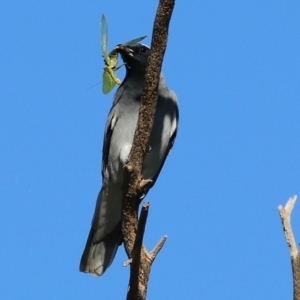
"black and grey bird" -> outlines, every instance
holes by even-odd
[[[118,48],[126,67],[126,77],[118,89],[114,97],[114,101],[107,120],[104,137],[102,165],[102,187],[98,196],[90,231],[80,263],[80,271],[92,273],[100,277],[111,264],[119,246],[122,242],[121,220],[123,177],[124,166],[130,152],[139,114],[141,96],[145,77],[145,72],[147,60],[150,53],[150,48],[142,44],[137,44],[133,46],[126,46]],[[179,116],[177,97],[174,92],[167,87],[162,73],[159,84],[157,105],[149,145],[149,150],[145,157],[143,164],[143,178],[152,180],[151,184],[145,189],[145,195],[154,184],[173,145],[177,132]]]

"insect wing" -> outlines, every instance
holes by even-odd
[[[101,34],[101,43],[103,55],[105,59],[106,64],[109,65],[110,60],[108,54],[108,27],[106,18],[104,14],[102,14],[102,19],[100,28]]]
[[[102,90],[104,94],[108,94],[114,87],[116,84],[112,77],[111,76],[108,71],[105,70],[103,74],[103,81]]]
[[[122,46],[133,46],[147,37],[148,36],[143,36],[138,38],[128,41],[130,42],[128,42],[121,45]]]

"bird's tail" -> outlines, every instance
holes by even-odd
[[[111,264],[114,258],[117,251],[118,247],[121,243],[122,239],[121,222],[119,222],[115,229],[110,233],[99,243],[94,243],[95,229],[91,228],[86,245],[80,263],[80,272],[89,272],[97,276],[101,276],[105,271]]]

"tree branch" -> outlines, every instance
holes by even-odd
[[[158,253],[159,253],[163,246],[167,238],[167,236],[164,236],[164,238],[163,236],[153,250],[149,253],[151,257],[151,258],[152,263],[155,259]]]
[[[134,244],[133,251],[135,251],[140,252],[141,246],[143,242],[143,238],[146,224],[147,220],[150,203],[144,203],[142,207],[142,208],[139,220],[138,227]]]
[[[278,207],[279,212],[285,236],[290,252],[292,266],[293,280],[293,287],[294,291],[293,300],[300,300],[300,257],[294,237],[291,224],[291,214],[295,204],[297,197],[298,196],[294,196],[289,199],[286,204],[285,207],[279,206]]]
[[[124,179],[125,177],[122,217],[122,229],[124,245],[129,260],[126,264],[131,263],[130,268],[130,277],[127,298],[127,300],[142,300],[146,299],[147,288],[151,265],[154,260],[156,255],[162,247],[166,238],[155,248],[155,252],[149,254],[142,242],[147,218],[147,214],[144,208],[139,222],[138,219],[138,211],[144,178],[142,178],[142,166],[144,157],[146,153],[153,124],[158,92],[158,88],[162,63],[167,43],[169,23],[176,0],[160,0],[154,24],[151,47],[151,53],[148,60],[141,102],[139,117],[130,154],[124,169]]]

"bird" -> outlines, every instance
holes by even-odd
[[[138,43],[134,45],[117,47],[126,67],[126,76],[115,94],[113,104],[108,116],[105,128],[102,156],[102,187],[98,195],[91,227],[81,259],[79,268],[81,272],[90,273],[96,276],[101,276],[111,264],[122,241],[121,219],[123,195],[124,168],[130,152],[138,119],[142,93],[145,77],[147,61],[151,51],[149,47],[143,44]],[[163,74],[161,72],[159,83],[157,104],[155,112],[153,127],[151,132],[148,150],[143,161],[142,172],[143,179],[150,179],[148,184],[144,188],[143,198],[156,181],[167,157],[173,146],[177,133],[179,118],[178,100],[176,94],[167,87]]]

